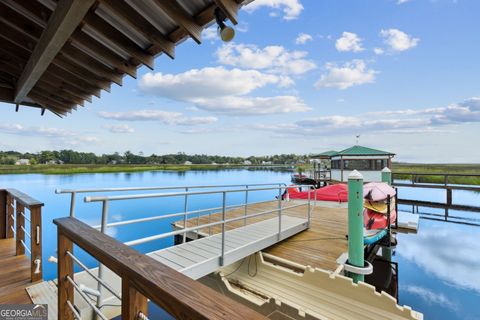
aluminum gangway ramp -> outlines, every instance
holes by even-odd
[[[222,266],[226,266],[264,249],[298,233],[308,228],[308,219],[283,215],[281,217],[281,229],[279,233],[279,218],[274,218],[254,223],[225,232],[225,244],[224,254],[222,260],[222,233],[217,234],[150,253],[148,255],[160,262],[188,276],[193,279],[197,279],[216,271]]]

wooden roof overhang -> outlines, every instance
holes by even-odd
[[[0,0],[0,102],[15,103],[17,110],[20,105],[42,108],[42,116],[46,109],[59,116],[63,116],[80,106],[84,105],[85,100],[91,102],[93,96],[100,97],[102,90],[109,91],[112,83],[122,85],[124,74],[136,78],[138,68],[143,65],[153,70],[155,57],[163,53],[173,59],[175,55],[175,47],[189,37],[201,44],[201,31],[215,20],[214,10],[219,6],[232,23],[237,24],[237,13],[240,6],[251,1],[247,0],[21,0]]]

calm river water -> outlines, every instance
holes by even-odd
[[[418,234],[399,234],[397,247],[393,259],[398,262],[399,296],[400,304],[405,304],[424,313],[426,319],[480,319],[480,227],[421,219]],[[68,215],[70,200],[69,195],[55,194],[55,189],[154,186],[177,186],[270,183],[289,183],[290,172],[238,170],[171,172],[163,171],[132,173],[57,175],[28,174],[22,175],[0,175],[0,186],[18,189],[45,203],[43,214],[43,237],[44,245],[43,262],[56,252],[56,229],[51,221],[55,218]],[[115,221],[183,211],[184,197],[114,202],[110,204],[109,221]],[[171,219],[109,229],[109,234],[122,241],[127,241],[172,230],[170,224],[175,218]],[[76,214],[78,218],[89,224],[99,224],[101,213],[100,203],[83,203],[83,195],[79,195],[77,199]],[[408,189],[404,188],[399,191],[400,198],[436,201],[444,201],[444,192],[436,190]],[[189,199],[189,210],[215,207],[221,203],[221,195],[196,196]],[[453,194],[454,202],[465,204],[480,204],[480,193],[458,191]],[[135,247],[143,252],[172,245],[174,239],[165,239]],[[249,194],[249,202],[273,199],[278,191],[263,191]],[[44,279],[56,278],[56,264],[45,262],[44,269]],[[232,194],[227,197],[227,204],[241,204],[244,199],[244,194]],[[470,219],[480,219],[479,213],[450,212],[450,214]],[[92,266],[96,264],[87,254],[79,254],[81,260]],[[420,209],[429,213],[443,213],[434,209]],[[404,210],[409,211],[410,207],[400,207],[400,211]]]

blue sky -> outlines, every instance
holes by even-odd
[[[281,153],[314,153],[332,149],[341,149],[355,144],[355,135],[360,133],[360,144],[395,152],[399,161],[432,162],[479,162],[480,148],[474,148],[476,138],[480,132],[480,94],[478,85],[480,46],[479,22],[480,2],[472,0],[257,0],[241,9],[235,40],[227,45],[219,40],[214,27],[205,30],[201,46],[189,39],[177,47],[175,61],[163,55],[156,58],[154,71],[141,67],[137,79],[125,76],[123,87],[112,85],[111,93],[102,92],[102,99],[96,98],[62,120],[50,113],[41,118],[37,109],[22,108],[15,114],[13,105],[1,104],[0,150],[36,151],[67,148],[98,153],[133,151],[159,154],[181,152],[248,156]]]

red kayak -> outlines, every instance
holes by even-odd
[[[367,230],[379,229],[383,229],[387,228],[387,216],[381,213],[376,212],[369,209],[365,209],[364,212],[364,225]],[[397,215],[395,210],[393,210],[390,214],[390,223],[394,225]]]
[[[308,199],[310,193],[310,199],[314,200],[316,194],[316,200],[325,201],[348,202],[348,189],[346,184],[335,184],[320,188],[315,191],[314,190],[304,191],[300,191],[297,187],[293,186],[288,188],[288,195],[290,199],[301,199],[305,200]]]

